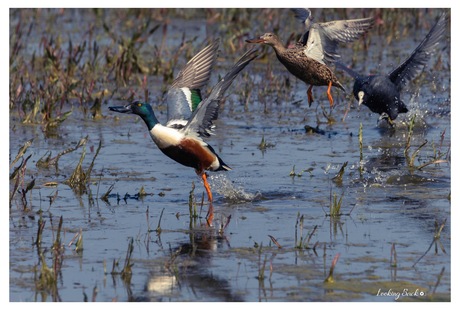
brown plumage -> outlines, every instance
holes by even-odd
[[[344,88],[330,68],[326,65],[317,61],[310,57],[305,52],[305,46],[297,45],[291,48],[286,48],[281,42],[277,36],[272,33],[266,33],[257,39],[245,40],[249,43],[260,43],[272,46],[278,59],[286,68],[293,75],[307,84],[310,85],[307,92],[308,96],[308,101],[310,105],[313,101],[313,97],[311,91],[313,86],[328,86],[327,95],[331,106],[333,106],[333,99],[330,91],[332,86],[345,90]]]

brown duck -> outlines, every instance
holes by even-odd
[[[332,86],[345,90],[344,88],[330,68],[325,64],[314,59],[308,55],[308,46],[302,46],[298,44],[291,48],[286,48],[275,34],[271,33],[266,33],[259,38],[247,40],[245,41],[249,43],[260,43],[272,46],[278,59],[286,68],[289,72],[307,84],[310,85],[307,92],[309,105],[313,102],[312,89],[313,86],[328,86],[327,93],[331,108],[334,101],[331,94],[331,88]]]

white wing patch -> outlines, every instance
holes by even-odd
[[[192,105],[191,92],[189,88],[187,87],[184,87],[180,88],[184,94],[186,98],[186,100],[190,108],[190,111],[192,111]]]

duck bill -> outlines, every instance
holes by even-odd
[[[364,93],[363,91],[359,91],[358,94],[358,104],[359,106],[363,103],[364,99]]]
[[[121,106],[115,106],[109,107],[109,110],[121,113],[132,113],[131,104],[127,104],[129,105]]]
[[[253,39],[247,39],[246,42],[249,43],[264,43],[264,40],[260,38],[255,38]]]

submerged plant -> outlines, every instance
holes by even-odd
[[[27,193],[33,189],[35,185],[35,178],[25,185],[25,176],[27,164],[28,160],[31,158],[32,154],[31,153],[28,157],[22,160],[20,165],[14,169],[10,176],[9,180],[14,181],[13,189],[10,193],[9,200],[10,209],[12,206],[12,202],[16,193],[19,192],[21,195],[22,209],[27,212],[28,208]]]
[[[262,255],[262,253],[263,243],[261,242],[259,247],[258,250],[258,272],[257,279],[258,279],[260,283],[261,281],[262,283],[265,278],[265,271],[267,260],[266,254],[264,257],[263,263],[261,259]]]
[[[420,170],[429,165],[442,163],[446,163],[450,162],[446,159],[441,159],[444,157],[448,157],[450,153],[450,150],[444,153],[439,150],[437,151],[433,143],[434,154],[433,159],[417,166],[415,164],[415,160],[417,156],[423,148],[429,142],[426,140],[411,153],[410,151],[411,147],[414,125],[415,125],[416,113],[411,118],[408,125],[408,133],[404,153],[408,167],[412,170],[415,169]],[[444,132],[441,136],[441,141],[440,145],[442,148],[442,144],[444,137]]]
[[[390,258],[390,267],[397,267],[397,258],[395,245],[393,242],[392,244]]]
[[[331,264],[328,277],[323,281],[327,283],[332,283],[334,282],[333,273],[336,265],[340,256],[340,253],[337,253],[334,258]]]
[[[268,235],[268,236],[275,245],[280,249],[282,248],[282,247],[276,239],[276,238],[271,235]]]
[[[329,208],[330,212],[328,215],[332,217],[337,217],[342,215],[341,209],[342,205],[343,195],[344,197],[344,193],[343,191],[339,200],[335,191],[332,195],[332,196]]]
[[[345,171],[346,165],[347,167],[348,162],[345,162],[341,167],[339,171],[332,179],[332,181],[337,182],[335,183],[341,184],[343,179],[343,175]]]
[[[163,208],[160,214],[157,227],[155,230],[157,233],[158,234],[160,234],[162,230],[161,227],[161,221],[165,208]]]
[[[438,251],[438,243],[440,248],[443,253],[446,253],[446,251],[441,241],[440,242],[441,233],[446,223],[447,219],[445,219],[440,225],[435,219],[435,233],[432,241],[430,245],[426,251],[412,266],[413,267],[429,252],[433,245],[435,245],[435,252],[437,255]]]
[[[48,154],[48,152],[42,157],[37,161],[36,166],[40,168],[48,168],[52,166],[55,166],[56,170],[58,169],[58,162],[60,158],[64,155],[72,152],[83,146],[87,143],[88,139],[88,135],[86,137],[79,140],[75,147],[71,147],[57,154],[55,157],[51,158],[51,150]]]
[[[272,148],[275,147],[275,144],[270,143],[266,141],[264,136],[263,135],[260,144],[259,142],[258,148],[259,150],[264,151],[268,148]]]
[[[135,264],[131,262],[132,253],[134,248],[133,243],[133,238],[131,238],[128,245],[128,249],[126,255],[123,269],[121,271],[121,278],[127,283],[129,283],[131,279],[132,273],[132,266]]]
[[[309,245],[312,237],[316,231],[318,226],[316,224],[314,227],[310,233],[309,233],[304,242],[303,235],[303,227],[304,215],[299,216],[301,215],[298,212],[295,228],[295,248],[300,249],[312,249],[316,254],[316,247],[319,243],[317,241],[312,247]],[[298,231],[300,231],[300,235],[298,238]]]
[[[40,291],[49,292],[53,297],[53,301],[59,301],[60,299],[58,295],[57,280],[57,276],[55,270],[47,266],[46,260],[43,253],[39,254],[41,268],[38,270],[36,265],[34,271],[34,282],[36,291]]]
[[[298,176],[296,177],[300,177],[302,176],[304,172],[308,172],[312,177],[312,172],[314,169],[315,168],[310,168],[304,169],[299,172],[296,172],[295,170],[295,166],[294,164],[289,174],[289,176],[293,177]]]
[[[189,213],[190,219],[196,219],[198,216],[196,202],[194,193],[195,187],[195,185],[193,181],[192,180],[192,185],[191,189],[189,193]]]
[[[27,140],[21,148],[19,149],[17,154],[15,158],[10,164],[10,168],[22,157],[23,157],[26,151],[31,145],[34,139],[29,139],[31,140]]]

